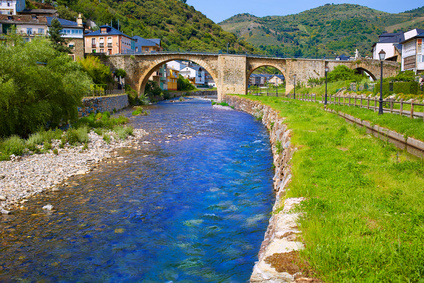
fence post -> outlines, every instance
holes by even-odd
[[[367,97],[367,109],[371,108],[370,107],[370,99],[371,98]]]
[[[315,99],[315,103],[316,101],[316,94],[314,95]]]
[[[402,114],[403,110],[403,99],[400,99],[400,114],[402,117],[403,112]]]
[[[390,99],[390,113],[393,113],[393,103],[394,105],[393,99]]]
[[[361,94],[360,101],[360,108],[362,108],[363,102],[363,98]]]
[[[410,118],[413,119],[414,105],[414,100],[412,98],[411,102],[411,105]]]

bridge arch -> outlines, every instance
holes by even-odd
[[[149,66],[145,67],[145,70],[140,75],[138,79],[138,94],[144,93],[147,83],[149,79],[153,72],[163,65],[171,61],[177,60],[193,62],[200,66],[204,69],[210,74],[217,85],[219,84],[218,80],[218,76],[213,67],[209,65],[206,61],[195,57],[189,56],[179,56],[173,55],[175,56],[166,56],[166,58],[162,58],[158,60],[154,60]]]
[[[366,69],[362,67],[358,67],[354,69],[356,73],[361,74],[366,74],[370,77],[371,77],[373,81],[376,81],[377,79],[376,77],[373,73]]]

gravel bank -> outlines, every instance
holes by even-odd
[[[53,148],[49,153],[19,156],[16,157],[12,156],[11,161],[4,161],[0,162],[0,213],[7,214],[25,200],[24,199],[46,190],[57,190],[57,187],[72,176],[85,174],[91,170],[95,165],[103,160],[116,156],[116,149],[126,147],[135,147],[143,136],[148,133],[141,129],[134,129],[133,135],[124,140],[118,139],[113,132],[109,133],[111,140],[109,144],[104,141],[102,137],[92,132],[89,133],[90,142],[88,144],[88,149],[83,150],[83,146],[71,147],[67,144],[63,149],[59,148],[60,141],[54,141],[52,144]],[[58,154],[53,154],[54,147],[58,150]]]

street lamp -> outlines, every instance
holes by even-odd
[[[380,96],[379,113],[377,114],[382,115],[383,113],[383,61],[385,60],[385,56],[386,54],[384,50],[382,48],[381,51],[377,54],[379,54],[379,58],[381,63],[381,68],[380,85]]]
[[[295,94],[296,80],[296,74],[293,75],[294,81],[294,100],[295,98]]]
[[[329,69],[327,65],[325,68],[325,102],[324,104],[326,108],[327,105],[327,76]]]

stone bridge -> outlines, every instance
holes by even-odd
[[[295,59],[264,57],[248,55],[212,54],[190,53],[153,53],[151,54],[127,55],[113,55],[107,58],[109,64],[113,70],[119,68],[124,69],[127,73],[126,82],[139,93],[143,93],[147,82],[152,73],[158,69],[161,65],[173,60],[178,60],[191,61],[203,67],[212,77],[217,84],[218,100],[222,99],[223,95],[228,94],[246,94],[248,89],[248,81],[250,76],[255,69],[264,66],[271,66],[277,68],[284,76],[286,80],[286,94],[293,90],[294,84],[294,75],[296,75],[296,83],[306,83],[311,78],[320,78],[325,76],[325,68],[327,65],[331,72],[337,65],[345,65],[349,68],[368,73],[373,79],[380,78],[380,61],[375,60],[363,59],[355,61],[343,61],[311,59]],[[395,76],[400,69],[399,63],[389,62],[384,62],[384,77]]]

